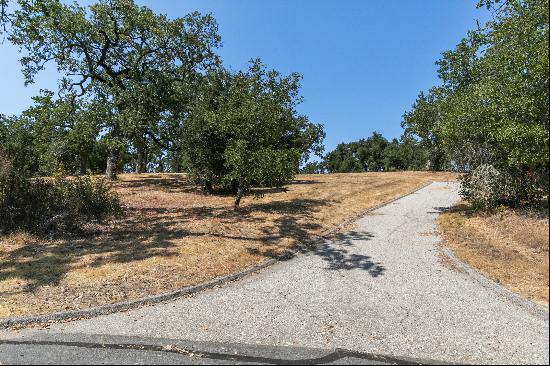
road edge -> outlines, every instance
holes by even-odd
[[[549,309],[541,305],[535,303],[516,293],[496,282],[469,265],[455,254],[448,248],[440,244],[437,246],[441,254],[447,259],[460,271],[484,288],[495,293],[500,297],[504,298],[505,300],[535,316],[545,321],[549,322]]]

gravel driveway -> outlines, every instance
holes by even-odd
[[[301,255],[232,284],[162,304],[86,320],[54,325],[38,332],[121,335],[193,340],[200,342],[223,342],[269,346],[310,347],[320,349],[344,348],[352,351],[463,363],[549,363],[549,331],[547,310],[535,312],[522,305],[522,301],[512,301],[496,286],[484,284],[469,273],[449,265],[436,246],[438,239],[434,234],[436,215],[458,199],[457,186],[453,183],[434,183],[426,188],[379,209],[359,220],[352,231],[324,244],[315,252]]]

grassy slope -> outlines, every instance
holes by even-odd
[[[439,228],[444,240],[444,244],[469,264],[502,285],[540,304],[548,306],[549,286],[549,230],[548,213],[522,210],[507,210],[497,213],[488,213],[474,214],[469,211],[466,205],[459,205],[452,211],[442,215],[438,218]]]
[[[82,308],[160,293],[169,290],[202,282],[215,277],[233,272],[262,260],[296,244],[299,240],[319,234],[364,210],[409,192],[430,181],[452,179],[454,175],[442,173],[405,172],[323,175],[300,175],[286,192],[278,190],[264,190],[265,195],[259,199],[246,197],[239,213],[232,210],[232,196],[203,195],[199,188],[189,183],[183,175],[122,175],[114,187],[119,192],[126,207],[126,216],[121,220],[91,227],[85,236],[53,239],[33,237],[25,233],[14,234],[0,239],[0,318]]]

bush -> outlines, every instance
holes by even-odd
[[[0,233],[21,229],[37,233],[70,233],[80,230],[87,222],[92,221],[100,222],[110,216],[118,214],[122,211],[120,201],[118,197],[103,179],[96,179],[89,176],[70,178],[59,175],[53,178],[29,178],[25,172],[14,169],[10,162],[0,154]]]
[[[99,178],[95,178],[89,175],[68,179],[61,175],[54,178],[52,187],[54,191],[54,195],[61,204],[69,209],[72,213],[77,213],[81,216],[85,216],[86,219],[91,218],[97,221],[101,221],[113,214],[117,214],[121,212],[121,205],[118,195],[112,191],[109,185],[103,177]]]
[[[491,209],[497,207],[503,199],[504,193],[504,180],[502,174],[495,168],[491,165],[485,164],[478,167],[470,173],[466,174],[461,177],[461,186],[460,195],[466,200],[470,202],[475,210],[484,209]]]
[[[548,198],[548,174],[547,170],[534,171],[527,169],[521,170],[508,168],[498,169],[493,166],[488,164],[484,164],[479,166],[471,172],[461,177],[461,196],[472,204],[472,208],[476,210],[493,209],[500,205],[515,206],[531,206],[540,204]]]

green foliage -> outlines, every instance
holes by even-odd
[[[2,36],[4,32],[5,32],[7,28],[7,24],[9,23],[9,21],[8,0],[0,0],[0,36]]]
[[[548,190],[549,67],[548,60],[548,31],[549,25],[548,0],[528,0],[524,1],[481,1],[478,6],[498,7],[495,17],[482,28],[472,32],[452,50],[443,53],[443,57],[437,62],[442,85],[431,89],[428,95],[421,94],[410,112],[405,114],[403,124],[407,132],[420,138],[421,142],[426,144],[443,157],[447,165],[461,171],[471,171],[480,166],[490,164],[515,187],[515,202],[532,202],[540,197],[539,192]],[[510,201],[503,192],[502,200]]]
[[[325,162],[321,161],[322,162],[309,162],[303,166],[300,170],[300,173],[305,174],[321,174],[325,173],[327,169],[326,168]]]
[[[426,168],[426,153],[417,142],[413,139],[402,137],[402,141],[398,141],[397,139],[393,139],[391,143],[386,146],[383,153],[383,171],[423,170]]]
[[[70,233],[80,230],[90,220],[101,221],[122,211],[118,196],[113,192],[104,180],[87,176],[70,179],[59,175],[51,179],[41,178],[29,178],[24,171],[17,170],[0,150],[0,233],[21,229],[43,234],[54,233]]]
[[[191,173],[209,190],[217,184],[237,192],[237,206],[241,195],[245,193],[252,187],[280,187],[288,182],[298,170],[299,163],[308,157],[309,152],[319,154],[322,150],[321,142],[324,136],[322,126],[310,123],[305,116],[298,115],[294,107],[300,102],[299,91],[299,75],[293,74],[284,77],[275,71],[267,71],[259,60],[254,60],[246,72],[238,72],[234,74],[224,71],[212,73],[209,77],[192,109],[184,128],[184,144],[189,160]]]
[[[33,173],[37,173],[37,168],[40,164],[40,157],[47,146],[40,146],[34,142],[39,132],[37,132],[38,126],[29,125],[26,120],[10,117],[0,116],[0,148],[3,149],[5,155],[10,158],[11,162],[17,169],[27,171]]]
[[[105,147],[97,139],[100,130],[104,119],[101,113],[101,104],[97,102],[72,104],[67,100],[59,99],[53,101],[53,93],[48,91],[42,91],[41,95],[33,98],[35,104],[22,113],[21,117],[0,117],[0,137],[4,151],[18,169],[23,169],[32,176],[50,176],[57,170],[62,169],[71,174],[84,174],[88,171],[99,172],[102,168],[102,161],[106,155]]]
[[[542,201],[547,193],[542,187],[547,186],[547,182],[541,182],[540,179],[548,179],[548,174],[541,176],[532,172],[522,175],[510,170],[505,171],[497,169],[491,165],[487,164],[482,164],[472,171],[461,176],[461,192],[462,197],[471,203],[473,208],[477,210],[494,209],[500,205],[511,205],[516,206],[525,203],[536,203]]]
[[[110,185],[102,178],[95,177],[88,175],[72,178],[67,178],[62,175],[54,177],[53,185],[54,193],[61,205],[68,208],[68,210],[72,212],[86,220],[91,218],[99,222],[114,214],[120,214],[122,210],[121,204],[117,194],[111,190]]]
[[[328,172],[335,173],[376,171],[426,170],[428,152],[422,144],[412,137],[405,134],[401,137],[401,140],[394,139],[389,143],[381,134],[374,132],[372,136],[366,139],[362,139],[356,142],[339,144],[336,148],[325,157],[323,164],[327,168]]]
[[[361,163],[355,155],[355,151],[353,151],[351,144],[341,143],[332,151],[328,153],[325,158],[325,162],[327,169],[329,173],[357,172],[365,171],[365,167]]]
[[[139,6],[131,0],[101,0],[87,7],[53,0],[36,1],[18,0],[19,8],[11,14],[9,40],[24,51],[21,63],[26,83],[32,83],[47,62],[54,62],[61,75],[59,86],[61,94],[74,103],[78,98],[101,99],[108,116],[101,121],[104,130],[102,136],[108,148],[109,170],[113,178],[116,169],[125,165],[117,159],[123,156],[124,151],[144,135],[166,149],[172,149],[178,142],[174,136],[181,135],[181,121],[187,112],[187,105],[202,74],[217,67],[220,62],[214,51],[220,44],[216,23],[210,14],[202,15],[196,12],[174,19],[155,13],[146,7]],[[83,142],[80,138],[91,132],[89,126],[74,126],[73,141],[67,142],[79,144]]]
[[[425,154],[426,164],[428,169],[437,171],[440,170],[446,170],[449,166],[448,159],[442,146],[438,122],[439,110],[439,101],[436,96],[437,92],[435,90],[427,96],[421,92],[413,106],[412,110],[404,114],[403,119],[402,126],[405,130],[403,136],[413,139],[419,138],[419,147]]]
[[[403,150],[397,139],[395,139],[384,149],[383,156],[383,171],[393,171],[406,170],[405,157],[403,154]]]
[[[334,173],[372,171],[380,171],[384,169],[384,152],[389,142],[380,134],[375,131],[371,137],[347,144],[343,143],[339,144],[336,149],[328,154],[325,159],[328,171]]]

